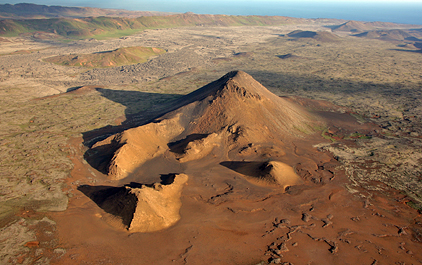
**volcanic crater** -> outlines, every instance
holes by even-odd
[[[230,175],[236,172],[251,184],[277,190],[281,192],[293,185],[303,184],[303,179],[293,170],[297,159],[292,159],[290,150],[292,141],[299,141],[325,126],[324,119],[289,100],[276,96],[245,72],[233,71],[219,79],[179,99],[148,123],[111,136],[94,144],[85,156],[92,165],[107,175],[109,179],[123,181],[128,180],[142,182],[142,171],[143,165],[159,160],[167,161],[171,164],[179,164],[182,169],[175,176],[175,182],[183,184],[188,181],[188,175],[194,178],[203,161],[207,161],[202,171],[221,166],[231,170]],[[156,221],[151,219],[151,215],[158,215],[163,220],[171,218],[151,207],[159,201],[150,202],[142,216],[130,221],[122,220],[130,231],[148,232],[167,227],[175,221],[164,222],[161,228]],[[137,196],[138,200],[127,200],[137,204],[149,196],[159,196],[139,191],[154,190],[163,194],[177,184],[162,185],[157,183],[151,187],[143,185],[141,189],[125,191],[125,196]],[[161,196],[159,200],[180,200],[180,192],[172,192],[172,195]],[[130,206],[136,216],[141,207]],[[101,207],[103,199],[109,202],[109,198],[99,199]],[[115,196],[103,192],[106,197]],[[164,167],[163,171],[158,174],[168,173]],[[150,223],[139,228],[142,223]],[[176,190],[181,190],[179,184]],[[170,202],[165,207],[170,208]],[[171,217],[177,221],[178,217]],[[220,180],[224,182],[223,175]]]

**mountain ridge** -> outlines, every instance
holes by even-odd
[[[14,5],[6,4],[0,6],[0,35],[7,36],[16,36],[23,34],[38,32],[42,32],[53,33],[59,36],[67,38],[87,38],[89,37],[106,38],[110,36],[117,37],[126,36],[147,29],[168,28],[192,26],[199,26],[203,27],[214,26],[273,26],[308,22],[337,23],[341,23],[345,20],[333,19],[308,19],[280,16],[254,16],[217,15],[197,14],[189,12],[185,13],[172,13],[145,11],[133,11],[84,7],[47,6],[30,4],[18,4]]]
[[[173,13],[168,12],[146,11],[133,11],[121,9],[94,8],[92,7],[75,7],[48,5],[40,5],[29,3],[19,3],[17,4],[0,4],[0,18],[5,19],[16,19],[53,18],[64,17],[72,18],[95,17],[101,16],[122,17],[136,17],[145,16],[168,15]]]
[[[33,19],[26,19],[22,20],[12,19],[8,19],[0,20],[0,35],[9,36],[16,36],[20,34],[40,31],[57,34],[59,36],[70,38],[82,38],[106,35],[112,33],[117,32],[122,36],[147,29],[168,28],[192,26],[199,26],[203,27],[214,26],[267,26],[299,23],[307,20],[303,19],[277,16],[244,16],[210,15],[188,14],[178,14],[162,16],[143,16],[135,18],[127,17],[105,17],[63,18]]]

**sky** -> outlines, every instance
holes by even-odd
[[[199,8],[201,7],[216,10],[216,6],[218,5],[222,6],[222,11],[225,6],[238,6],[253,7],[259,5],[274,5],[277,7],[284,4],[290,6],[293,4],[299,7],[306,8],[307,3],[313,6],[325,6],[328,4],[340,6],[343,5],[365,5],[369,4],[382,6],[391,4],[398,5],[406,5],[413,4],[422,6],[422,0],[321,0],[260,0],[216,0],[212,1],[206,0],[136,0],[121,0],[117,1],[113,0],[0,0],[0,4],[10,3],[8,4],[25,3],[31,3],[43,5],[79,6],[91,7],[110,8],[149,11],[164,11],[170,9],[178,9],[187,12],[191,9]]]
[[[78,6],[148,11],[177,12],[177,13],[192,12],[200,14],[252,15],[273,15],[297,17],[310,18],[336,18],[349,20],[372,21],[379,21],[414,24],[422,24],[422,0],[313,0],[216,0],[135,0],[29,0],[0,0],[1,4],[9,3],[14,4],[23,2],[47,5]]]
[[[201,5],[205,6],[211,4],[209,0],[164,0],[121,0],[117,1],[113,0],[0,0],[0,4],[10,3],[8,4],[25,3],[31,3],[43,5],[81,6],[86,6],[108,8],[137,9],[143,6],[148,7],[153,7],[156,9],[165,9],[168,4],[172,6],[191,4],[195,6]],[[339,4],[350,3],[357,4],[362,3],[366,4],[370,3],[375,4],[386,4],[390,3],[401,4],[422,4],[422,0],[327,0],[323,1],[319,0],[266,0],[262,1],[256,0],[237,0],[221,1],[222,0],[212,1],[213,5],[220,2],[223,3],[231,3],[237,5],[241,4],[243,5],[247,5],[266,2],[266,3],[279,4],[285,3],[289,4],[294,2],[298,5],[302,3],[322,4],[329,3]]]

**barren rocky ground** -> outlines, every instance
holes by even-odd
[[[311,244],[322,244],[328,254],[336,256],[338,245],[348,241],[363,240],[350,248],[358,254],[374,251],[381,257],[362,258],[362,264],[376,264],[381,261],[388,262],[388,258],[382,255],[384,250],[389,253],[402,252],[408,256],[393,261],[419,264],[422,258],[418,252],[422,231],[417,210],[422,208],[422,177],[422,95],[421,53],[416,49],[402,47],[407,41],[397,42],[358,38],[339,32],[337,41],[290,37],[286,35],[294,30],[331,31],[327,24],[269,27],[252,27],[190,28],[147,30],[139,34],[119,39],[101,40],[90,39],[65,43],[52,39],[35,39],[31,37],[2,38],[0,44],[0,124],[0,264],[71,264],[75,260],[81,264],[102,264],[113,263],[113,257],[94,255],[95,261],[75,245],[82,236],[80,231],[68,234],[72,227],[64,220],[73,214],[81,215],[80,225],[94,221],[90,231],[105,230],[107,236],[118,238],[117,244],[153,241],[151,245],[158,246],[166,236],[162,231],[154,240],[150,234],[144,238],[136,233],[126,239],[96,217],[104,215],[91,200],[76,189],[81,185],[117,185],[88,165],[81,155],[89,148],[82,144],[81,135],[96,135],[94,131],[120,125],[127,117],[136,121],[137,113],[164,105],[171,100],[193,91],[233,70],[243,70],[278,96],[290,96],[298,103],[303,98],[326,101],[342,107],[331,107],[336,111],[351,113],[358,123],[376,126],[371,135],[346,139],[354,130],[344,131],[334,124],[323,133],[319,143],[315,142],[315,149],[338,162],[337,170],[345,172],[347,192],[332,193],[345,195],[337,202],[331,202],[329,209],[318,199],[318,192],[311,192],[316,204],[308,204],[303,198],[296,208],[290,205],[295,201],[290,199],[283,204],[289,211],[274,210],[273,214],[266,212],[264,216],[273,219],[266,224],[268,240],[259,241],[268,248],[259,250],[254,249],[247,255],[227,253],[234,260],[258,264],[261,260],[279,262],[283,253],[294,264],[312,260],[312,252],[305,255],[310,259],[300,259],[300,239]],[[132,46],[161,47],[168,52],[141,64],[100,69],[87,69],[49,64],[42,59],[58,55],[94,53]],[[335,222],[341,204],[356,197],[366,202],[361,212],[352,212],[353,218],[367,214],[364,225],[368,225],[382,215],[389,220],[384,232],[376,231],[375,241],[367,242],[362,239],[366,234],[356,232],[363,227],[355,224],[357,219],[344,221],[350,229],[330,231],[336,236],[310,233],[314,221],[325,228]],[[185,236],[186,246],[178,246],[169,256],[174,255],[176,264],[188,263],[190,252],[192,265],[204,255],[188,237],[197,235],[192,231]],[[414,226],[394,225],[402,221],[387,208],[396,206],[406,218],[414,220]],[[230,184],[221,182],[215,189],[215,200],[230,191]],[[387,247],[380,240],[390,237],[399,240],[406,233],[401,245]],[[232,205],[232,211],[245,213],[240,205]],[[332,196],[329,184],[323,191],[324,196]],[[92,245],[97,244],[94,232],[88,237]],[[383,198],[385,194],[397,200],[386,203]],[[269,205],[257,205],[255,211],[261,211]],[[289,241],[293,232],[298,237],[297,242]],[[182,227],[194,222],[190,219],[181,222]],[[246,242],[251,245],[255,237],[247,236]],[[263,232],[251,225],[250,229],[258,234]],[[196,207],[190,204],[180,214]],[[222,227],[217,234],[222,237],[226,235]],[[166,264],[167,259],[158,257],[159,263]],[[312,111],[323,110],[318,106],[311,106]],[[134,263],[134,259],[120,257],[125,261]],[[87,86],[69,93],[64,93],[82,86]],[[233,228],[230,233],[243,233]],[[136,253],[137,249],[129,248],[130,253]],[[171,236],[179,230],[170,229]],[[255,260],[249,259],[252,254],[257,256]],[[219,242],[209,242],[214,247]],[[210,211],[208,206],[200,210]]]

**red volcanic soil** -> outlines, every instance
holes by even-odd
[[[328,153],[320,151],[312,145],[325,141],[318,132],[303,133],[280,123],[292,117],[259,120],[270,112],[274,114],[297,115],[296,125],[310,124],[306,117],[313,117],[316,122],[346,132],[373,133],[374,125],[360,125],[350,115],[332,112],[335,107],[328,103],[297,99],[276,101],[285,105],[276,107],[265,100],[273,97],[245,73],[235,72],[186,97],[183,104],[155,120],[155,125],[146,125],[126,131],[96,146],[101,146],[123,138],[104,168],[104,174],[89,166],[83,158],[82,139],[76,138],[70,142],[75,151],[71,158],[75,166],[67,183],[74,193],[67,211],[51,214],[56,223],[59,245],[68,251],[56,264],[256,264],[260,263],[291,264],[415,264],[421,261],[422,219],[417,211],[407,206],[405,195],[385,187],[380,192],[353,186],[337,161]],[[180,219],[173,225],[159,231],[142,233],[128,230],[131,225],[124,222],[128,215],[117,214],[104,206],[104,202],[115,202],[119,209],[128,209],[129,195],[115,199],[120,191],[136,185],[158,183],[161,175],[161,185],[172,185],[165,176],[182,174],[190,176],[180,195]],[[128,166],[117,158],[123,154],[121,147],[133,143],[132,136],[145,135],[150,127],[162,125],[162,131],[157,131],[157,137],[164,140],[171,120],[179,115],[183,116],[181,135],[174,137],[165,151],[149,159],[144,160],[128,175],[116,180],[113,172],[107,165]],[[288,186],[256,181],[273,177],[293,176],[288,170],[275,171],[271,163],[293,169],[301,181]],[[243,107],[268,103],[259,111],[242,111],[246,119],[238,117],[239,110],[232,104],[229,110],[222,108],[228,102]],[[215,112],[214,106],[221,112],[215,124],[204,125],[204,117]],[[226,124],[238,126],[242,131],[227,133]],[[297,102],[313,106],[318,112],[311,113]],[[251,118],[260,127],[262,135],[257,136],[260,130],[249,127]],[[151,212],[147,209],[136,209],[134,214],[141,210],[145,213],[144,223]],[[200,157],[192,153],[195,148],[204,152]],[[147,197],[137,197],[138,203],[151,199]],[[201,106],[196,112],[188,112],[194,106]],[[212,145],[211,151],[205,151],[208,144]],[[239,137],[233,141],[233,133]]]

